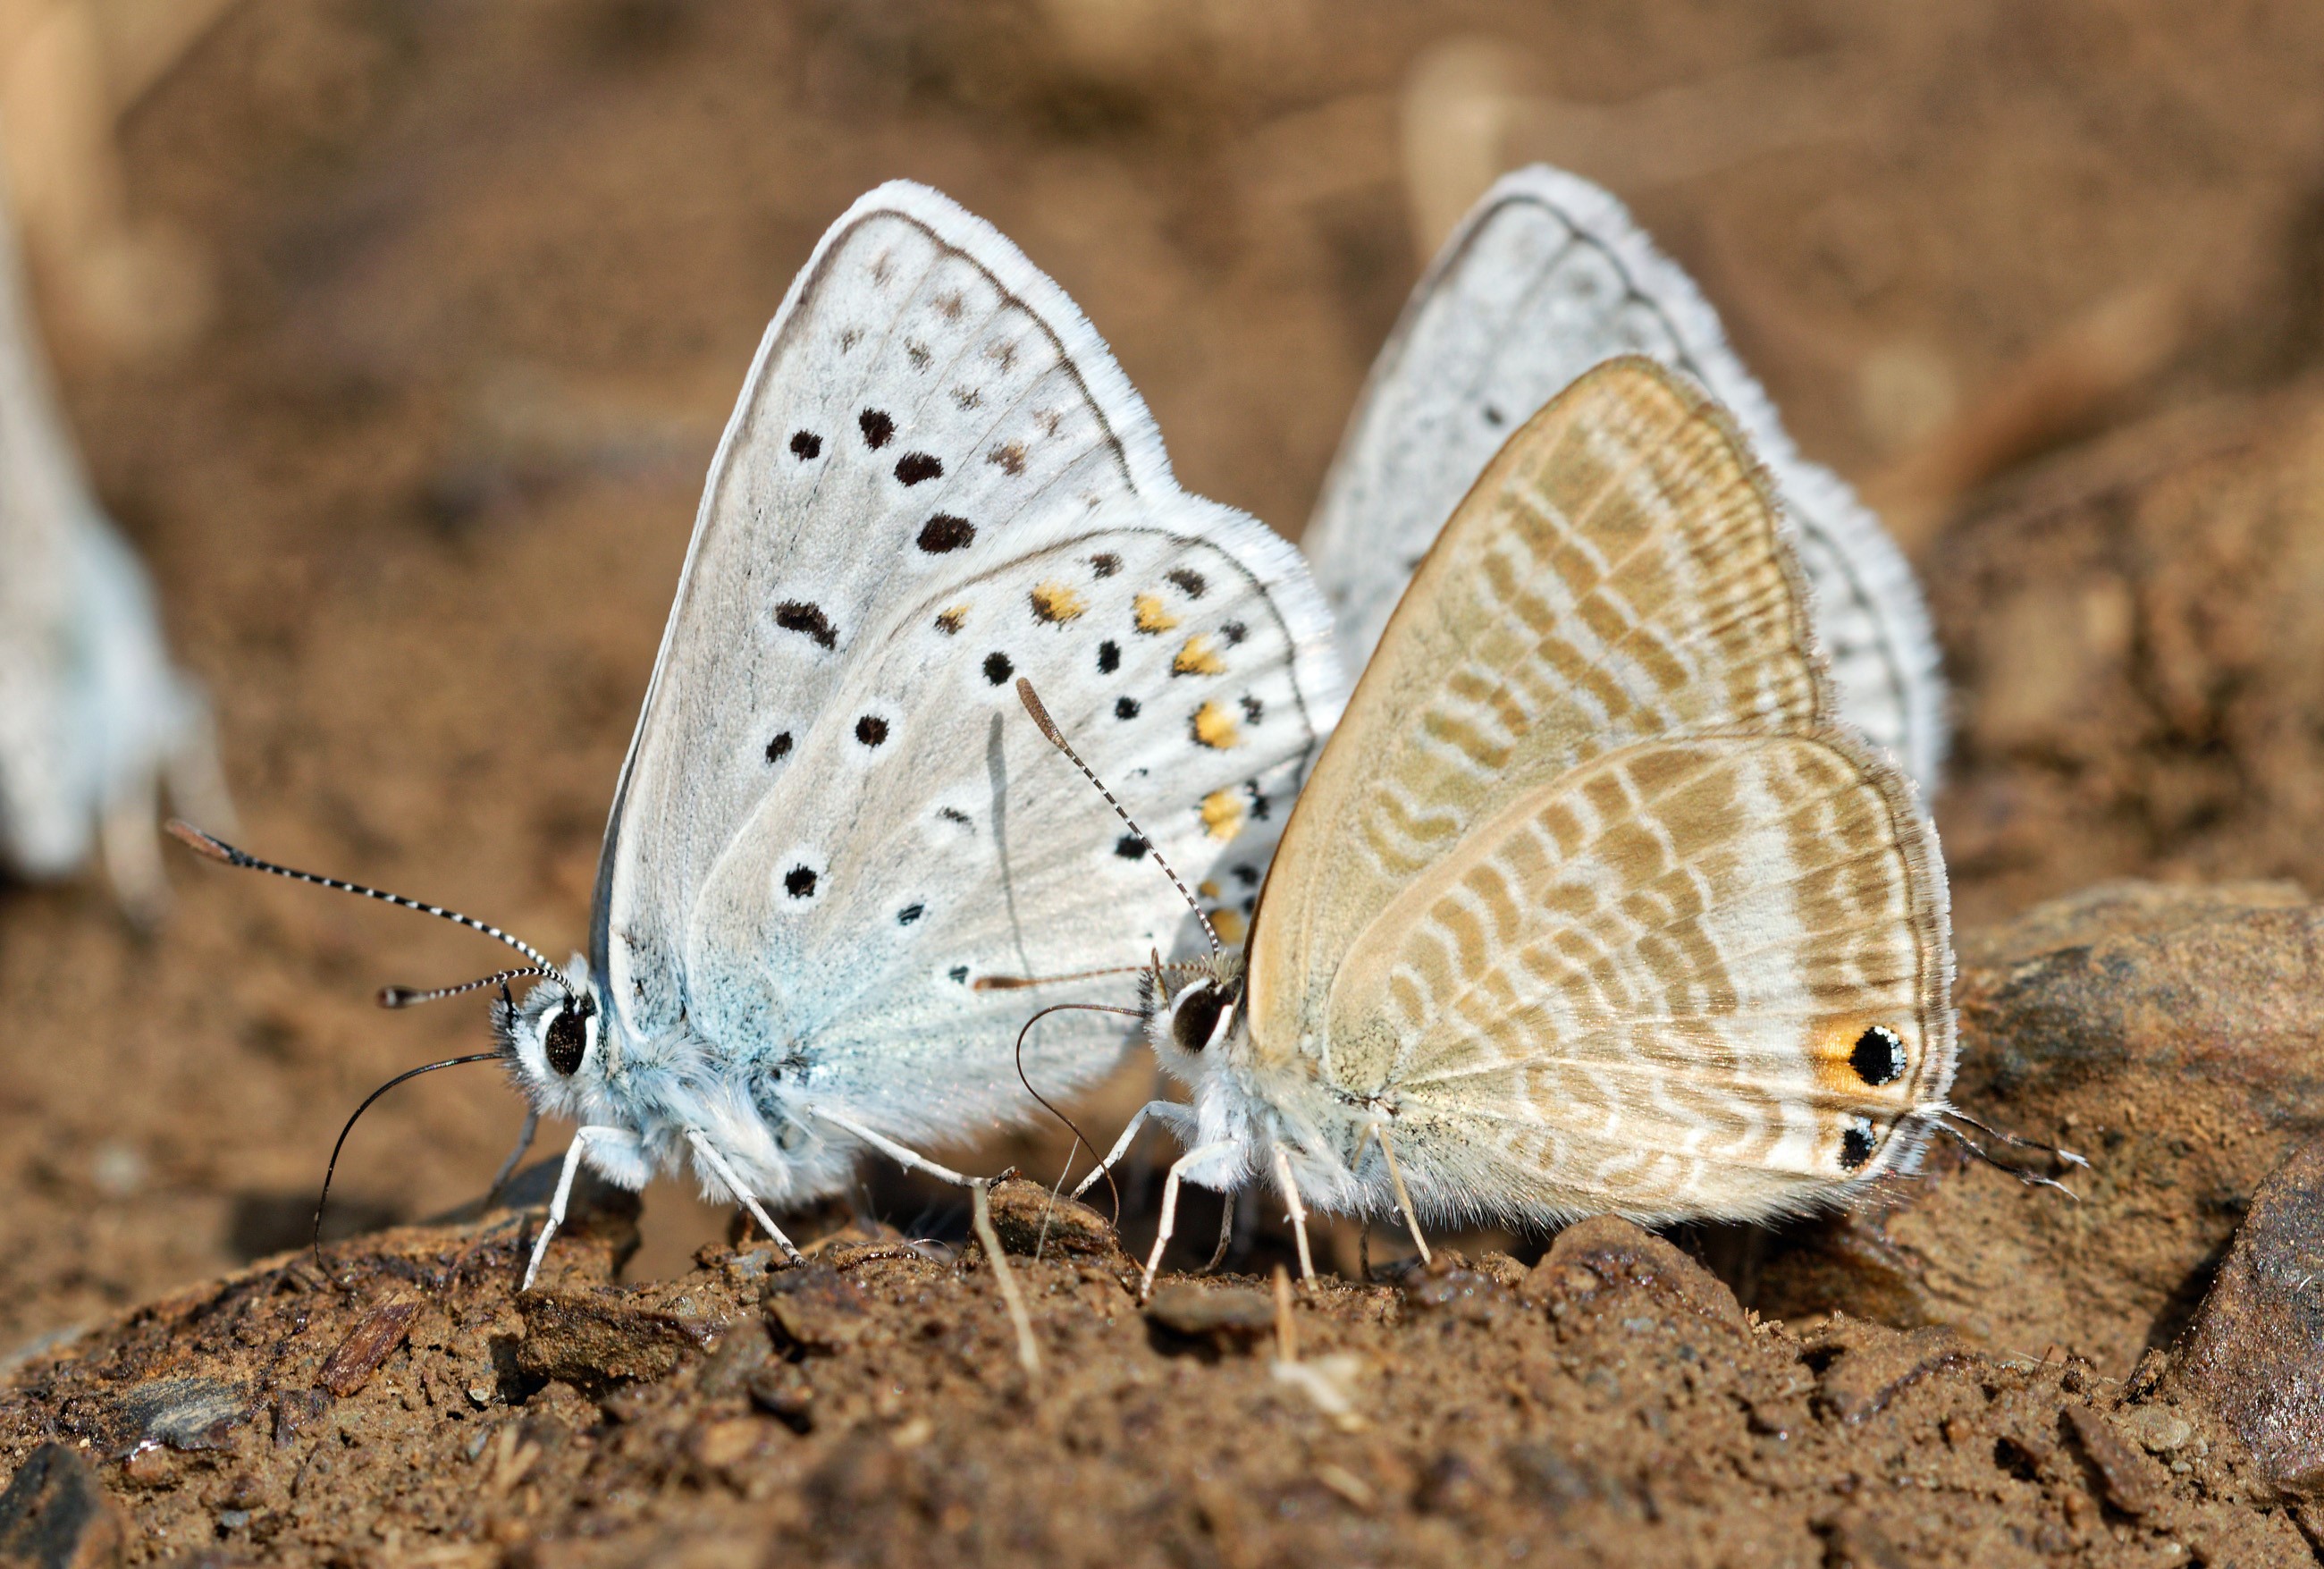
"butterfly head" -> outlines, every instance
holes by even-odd
[[[523,1089],[542,1111],[570,1115],[603,1088],[609,1065],[601,1010],[586,960],[576,955],[561,978],[535,986],[520,1002],[498,1001],[493,1008],[493,1028]]]
[[[1141,1002],[1145,1032],[1164,1067],[1188,1083],[1196,1080],[1233,1034],[1241,1012],[1244,986],[1243,955],[1240,949],[1230,949],[1195,963],[1192,978],[1171,992],[1167,971],[1157,968],[1145,973]]]

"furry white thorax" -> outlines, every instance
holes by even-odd
[[[1346,1104],[1309,1071],[1310,1057],[1298,1054],[1285,1069],[1262,1068],[1248,1026],[1242,950],[1233,948],[1204,963],[1194,979],[1167,997],[1151,974],[1145,983],[1144,1033],[1162,1067],[1193,1094],[1194,1131],[1182,1138],[1188,1149],[1220,1144],[1229,1147],[1189,1167],[1185,1179],[1204,1187],[1229,1192],[1256,1174],[1272,1173],[1278,1151],[1288,1158],[1302,1202],[1309,1208],[1332,1213],[1376,1214],[1393,1206],[1393,1193],[1377,1142],[1368,1131],[1387,1120],[1382,1113]],[[1186,1049],[1176,1028],[1204,992],[1231,997],[1195,1049]]]
[[[732,1203],[725,1184],[706,1167],[687,1131],[698,1131],[752,1183],[756,1195],[775,1204],[842,1186],[860,1147],[799,1112],[753,1103],[725,1066],[727,1053],[686,1024],[650,1041],[631,1039],[606,1002],[584,955],[576,954],[564,968],[565,982],[542,982],[513,1007],[495,1002],[492,1020],[517,1086],[538,1113],[586,1126],[618,1128],[638,1135],[637,1144],[602,1140],[587,1146],[585,1161],[606,1180],[635,1191],[657,1174],[680,1175],[690,1168],[706,1200]],[[559,1073],[549,1060],[549,1031],[560,1011],[578,999],[584,1052],[571,1074]]]

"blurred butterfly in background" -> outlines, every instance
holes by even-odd
[[[72,875],[100,853],[123,907],[141,923],[159,918],[168,901],[156,832],[162,781],[179,808],[225,825],[231,818],[206,702],[197,685],[171,666],[147,574],[92,495],[54,395],[21,278],[20,258],[5,192],[0,190],[0,866],[22,878],[47,880]]]
[[[1513,430],[1591,365],[1619,354],[1640,354],[1689,374],[1728,411],[1772,477],[1812,590],[1815,629],[1831,668],[1841,718],[1895,756],[1925,792],[1936,788],[1947,744],[1944,688],[1925,605],[1910,567],[1879,522],[1837,475],[1800,457],[1766,394],[1729,348],[1717,317],[1686,273],[1657,250],[1612,195],[1581,178],[1539,164],[1501,178],[1457,227],[1420,282],[1373,369],[1302,542],[1337,620],[1343,659],[1360,670],[1439,527]]]
[[[864,196],[825,235],[769,328],[717,452],[603,845],[587,955],[560,972],[512,937],[538,986],[494,1011],[500,1053],[535,1112],[579,1121],[550,1214],[553,1231],[580,1159],[624,1187],[692,1165],[710,1195],[742,1201],[788,1250],[763,1211],[837,1191],[867,1145],[956,1182],[912,1147],[960,1141],[1028,1118],[1010,1052],[1028,1009],[988,976],[1060,976],[1186,946],[1196,923],[1146,861],[1157,851],[1216,891],[1210,918],[1238,933],[1298,782],[1342,701],[1326,613],[1296,551],[1251,518],[1179,489],[1148,412],[1081,312],[1002,235],[933,190],[899,181]],[[1033,678],[1148,833],[1092,843],[1083,785],[1056,770],[1015,712],[1015,679]],[[1073,1011],[1028,1047],[1026,1068],[1065,1093],[1102,1077],[1130,1037],[1121,1020]],[[1059,982],[1043,1000],[1106,1001],[1120,976]],[[197,849],[245,864],[265,864],[194,833]]]
[[[1538,1226],[1605,1211],[1652,1223],[1692,1217],[1765,1219],[1841,1202],[1886,1173],[1910,1170],[1945,1104],[1955,1058],[1947,886],[1935,837],[1902,770],[1837,721],[1834,686],[1816,651],[1808,587],[1781,508],[1736,423],[1683,375],[1634,356],[1598,365],[1522,426],[1485,468],[1413,576],[1289,819],[1246,943],[1177,987],[1158,965],[1148,979],[1148,1033],[1163,1066],[1192,1089],[1193,1103],[1146,1107],[1188,1147],[1169,1174],[1148,1285],[1167,1241],[1180,1178],[1226,1190],[1265,1172],[1284,1193],[1307,1259],[1305,1206],[1456,1223],[1489,1220]]]

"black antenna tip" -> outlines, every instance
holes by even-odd
[[[415,989],[398,985],[389,985],[381,988],[377,995],[377,1004],[384,1009],[399,1009],[410,1005],[419,994]]]

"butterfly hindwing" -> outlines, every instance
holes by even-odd
[[[789,1038],[816,1041],[816,1091],[904,1138],[930,1138],[1027,1103],[1005,1050],[1035,1008],[1065,1001],[1120,1001],[1131,984],[1125,975],[1032,991],[975,991],[987,976],[1052,976],[1185,950],[1194,934],[1189,914],[1147,851],[1027,718],[1013,682],[1030,679],[1060,726],[1173,865],[1204,884],[1204,901],[1229,936],[1238,935],[1317,732],[1293,667],[1294,637],[1279,609],[1231,552],[1152,519],[1102,514],[1025,525],[1019,552],[907,605],[849,669],[824,722],[806,728],[789,771],[744,822],[701,892],[687,950],[696,1021],[743,1057],[779,1055]],[[1112,1063],[1100,1044],[1122,1038],[1120,1018],[1075,1012],[1047,1018],[1028,1040],[1027,1061],[1046,1088],[1068,1090]],[[719,970],[717,955],[732,951],[752,961]]]
[[[1370,651],[1437,527],[1508,436],[1545,401],[1594,364],[1618,354],[1641,354],[1689,374],[1730,411],[1773,477],[1796,530],[1798,552],[1817,595],[1815,623],[1833,675],[1842,717],[1894,752],[1924,788],[1933,785],[1946,746],[1942,684],[1924,605],[1909,566],[1876,519],[1833,473],[1800,457],[1765,392],[1728,346],[1716,315],[1684,272],[1658,250],[1610,194],[1576,177],[1540,165],[1507,176],[1482,199],[1433,263],[1375,367],[1304,540],[1353,666]]]
[[[1932,836],[1901,776],[1854,741],[1829,733],[1779,736],[1737,734],[1637,743],[1607,754],[1519,798],[1403,891],[1343,959],[1328,1004],[1329,1077],[1351,1094],[1394,1102],[1406,1175],[1444,1208],[1569,1216],[1610,1207],[1646,1221],[1705,1215],[1750,1219],[1807,1207],[1832,1188],[1909,1165],[1920,1134],[1913,1112],[1941,1099],[1953,1066],[1944,882]]]
[[[1071,301],[995,231],[929,190],[898,183],[868,195],[827,234],[771,324],[717,456],[601,862],[594,961],[630,1038],[649,1040],[688,1021],[733,1057],[719,1070],[740,1081],[764,1073],[870,1112],[895,1137],[958,1131],[958,1114],[1019,1103],[1007,1048],[1032,1006],[1078,996],[1072,988],[976,993],[979,976],[1053,973],[1145,957],[1122,934],[1167,948],[1185,915],[1176,895],[1022,714],[1012,682],[1028,677],[1077,744],[1192,876],[1216,875],[1222,907],[1245,897],[1234,869],[1262,866],[1299,771],[1337,709],[1325,616],[1293,551],[1252,520],[1180,491],[1145,408]],[[1080,1014],[1046,1024],[1032,1047],[1088,1039],[1099,1029]]]

